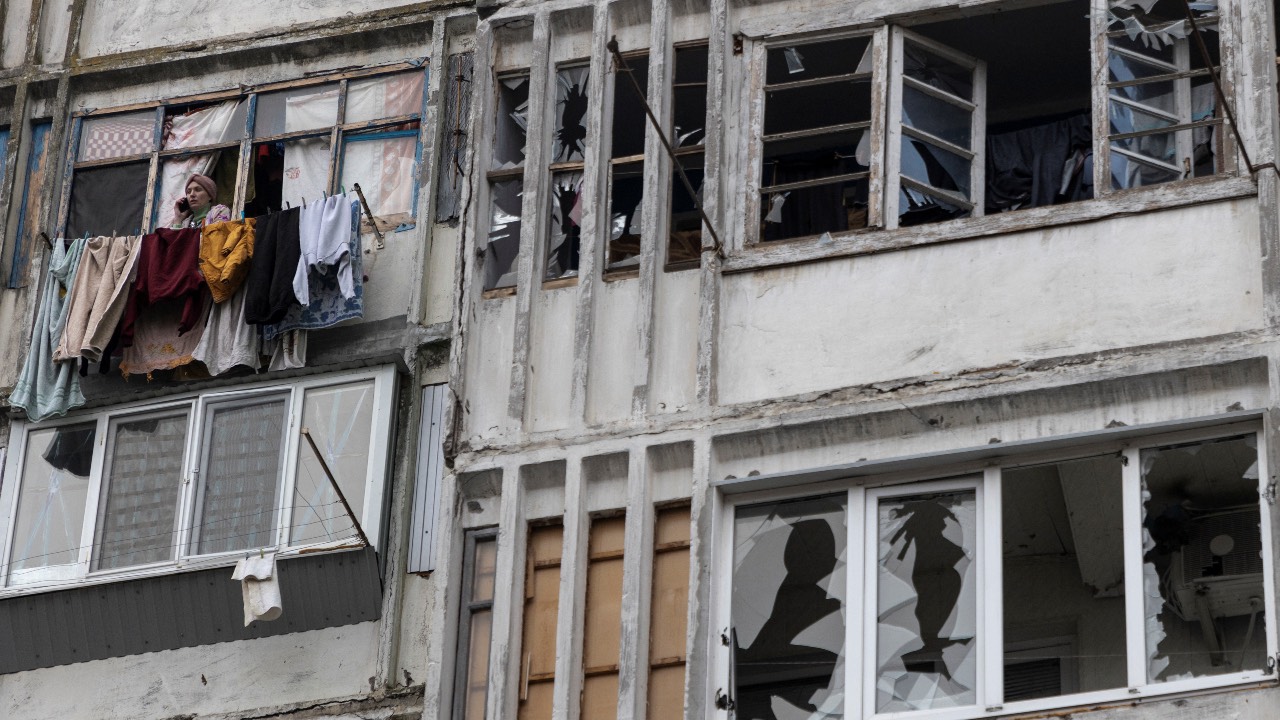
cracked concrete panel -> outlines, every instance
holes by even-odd
[[[738,509],[734,523],[734,567],[732,613],[734,640],[734,693],[738,720],[797,720],[842,717],[844,706],[844,644],[847,543],[845,496],[841,495],[755,505]]]
[[[977,632],[976,491],[970,490],[882,499],[877,509],[878,557],[875,706],[878,713],[949,708],[975,704],[977,697]]]
[[[1143,491],[1143,587],[1145,595],[1146,652],[1149,682],[1157,683],[1266,668],[1265,600],[1259,502],[1256,436],[1251,435],[1142,451]]]

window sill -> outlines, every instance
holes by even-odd
[[[495,288],[483,291],[482,296],[483,299],[496,299],[516,296],[516,286],[505,287]]]
[[[925,225],[889,230],[873,229],[754,245],[734,252],[722,262],[722,273],[731,274],[826,260],[900,250],[941,243],[968,240],[1149,212],[1189,205],[1227,200],[1255,195],[1258,189],[1251,177],[1223,177],[1219,176],[1116,192],[1106,197],[1066,204],[1021,210],[976,218],[966,218]]]
[[[639,278],[639,268],[634,269],[611,271],[607,272],[602,276],[602,280],[607,283],[612,282],[616,282],[631,279]]]
[[[544,280],[542,283],[542,290],[558,289],[577,286],[578,282],[578,277],[576,274],[571,276],[558,278],[551,280]]]

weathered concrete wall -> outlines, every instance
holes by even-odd
[[[1008,363],[1222,334],[1264,326],[1256,200],[1239,200],[966,242],[725,277],[717,380],[720,404],[731,404]]]
[[[157,720],[182,715],[204,715],[279,706],[308,701],[352,696],[370,692],[369,679],[374,673],[379,623],[364,624],[241,642],[161,652],[0,676],[0,717],[27,720],[64,720],[71,717],[98,720]]]

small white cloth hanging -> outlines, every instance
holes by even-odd
[[[237,564],[232,579],[241,582],[244,606],[245,627],[255,621],[273,621],[282,615],[282,597],[275,566],[275,552],[242,558]]]

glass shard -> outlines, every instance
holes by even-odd
[[[586,128],[585,122],[590,100],[588,83],[589,77],[589,66],[574,66],[559,68],[556,75],[555,134],[555,138],[552,162],[580,162],[585,158]]]
[[[940,139],[966,149],[971,149],[971,128],[972,116],[969,111],[928,94],[904,82],[902,105],[902,122],[906,125],[926,132]]]
[[[638,266],[642,228],[641,206],[644,180],[644,162],[614,163],[610,169],[610,238],[608,248],[607,270],[613,271]]]
[[[515,260],[518,254],[520,245],[523,184],[522,178],[490,183],[491,218],[484,261],[484,290],[502,287],[510,287],[516,284],[516,273]]]
[[[865,56],[869,54],[871,43],[870,37],[862,36],[803,44],[798,46],[782,46],[770,48],[767,55],[766,84],[775,84],[865,72],[869,72],[869,67],[863,68]]]
[[[970,197],[970,160],[923,140],[913,138],[904,133],[902,137],[900,162],[902,174],[912,179],[937,189],[955,192],[966,198]]]
[[[865,177],[777,192],[763,193],[761,205],[762,241],[773,241],[861,229],[867,227],[867,217],[869,181]]]
[[[932,87],[946,92],[965,100],[973,100],[973,71],[915,43],[907,42],[903,48],[903,71],[904,75]]]
[[[496,112],[496,134],[491,163],[491,169],[508,169],[522,166],[524,162],[528,120],[529,78],[527,74],[502,77],[498,82],[498,100]]]
[[[548,252],[545,279],[550,280],[565,277],[576,276],[578,270],[583,204],[582,190],[583,176],[582,172],[563,172],[553,174]]]

